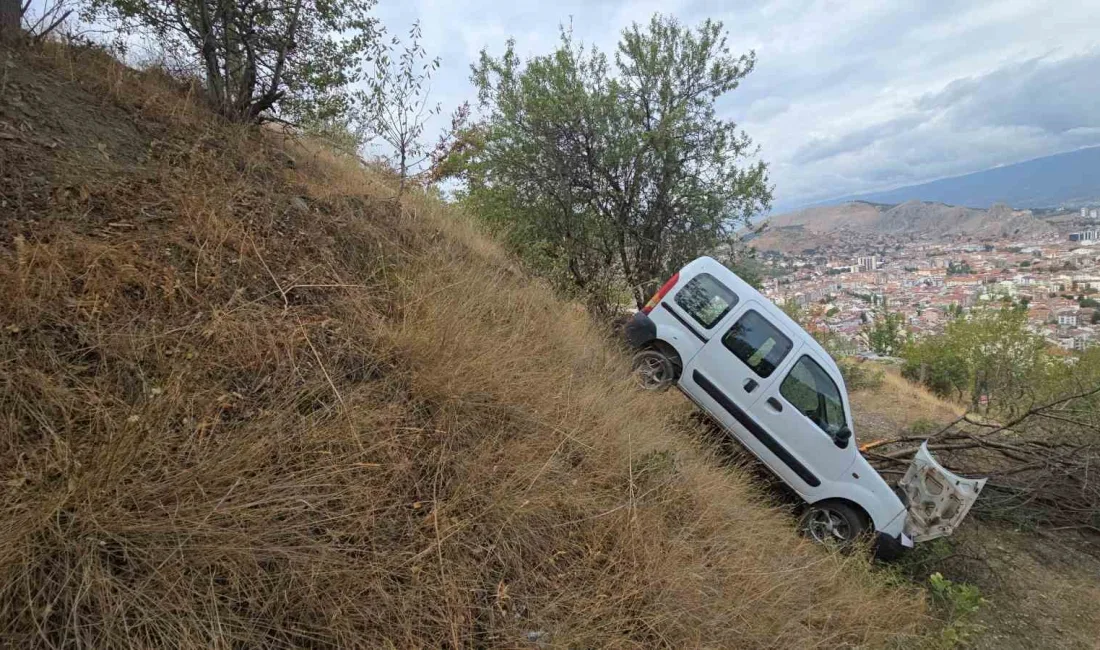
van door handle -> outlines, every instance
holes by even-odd
[[[743,384],[744,390],[748,393],[750,393],[757,388],[758,384],[756,381],[751,378],[747,378]]]
[[[783,408],[781,402],[774,397],[769,397],[766,401],[771,408],[777,412],[782,412]]]

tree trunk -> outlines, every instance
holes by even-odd
[[[21,25],[22,11],[21,0],[0,0],[0,41],[9,42],[17,40],[21,34]]]
[[[407,153],[407,144],[402,144],[399,154],[400,158],[399,171],[400,176],[398,194],[398,201],[402,198],[405,190],[407,174],[407,163],[406,159]]]

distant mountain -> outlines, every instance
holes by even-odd
[[[759,250],[777,250],[789,253],[800,252],[810,249],[835,248],[870,251],[878,247],[891,247],[901,240],[946,241],[983,241],[1007,238],[1023,240],[1050,237],[1057,234],[1054,227],[1033,215],[1030,210],[1015,210],[1003,204],[996,204],[988,210],[955,206],[932,202],[910,201],[897,205],[855,201],[836,205],[819,206],[771,217],[764,222],[750,243]]]
[[[875,203],[898,204],[915,200],[978,208],[987,208],[997,203],[1004,203],[1019,208],[1078,207],[1100,203],[1100,147],[1092,147],[921,184],[885,191],[847,196],[815,204],[828,205],[860,200]]]

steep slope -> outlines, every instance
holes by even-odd
[[[1091,147],[931,182],[884,191],[841,197],[827,202],[831,204],[858,201],[895,204],[910,201],[936,202],[976,208],[988,208],[999,202],[1022,208],[1073,207],[1100,203],[1100,147]]]
[[[95,51],[51,49],[13,55],[0,105],[0,366],[0,629],[12,647],[709,647],[879,646],[915,637],[928,622],[920,595],[888,583],[859,556],[833,555],[798,538],[787,514],[772,506],[738,471],[718,467],[679,395],[645,395],[632,387],[623,356],[580,311],[529,278],[460,214],[421,194],[396,207],[385,175],[280,134],[221,124],[193,102],[196,89],[154,73],[136,74]]]

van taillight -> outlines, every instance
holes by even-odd
[[[657,293],[648,301],[641,311],[646,314],[648,314],[659,304],[662,299],[676,284],[679,278],[679,273],[677,272],[661,286]]]

